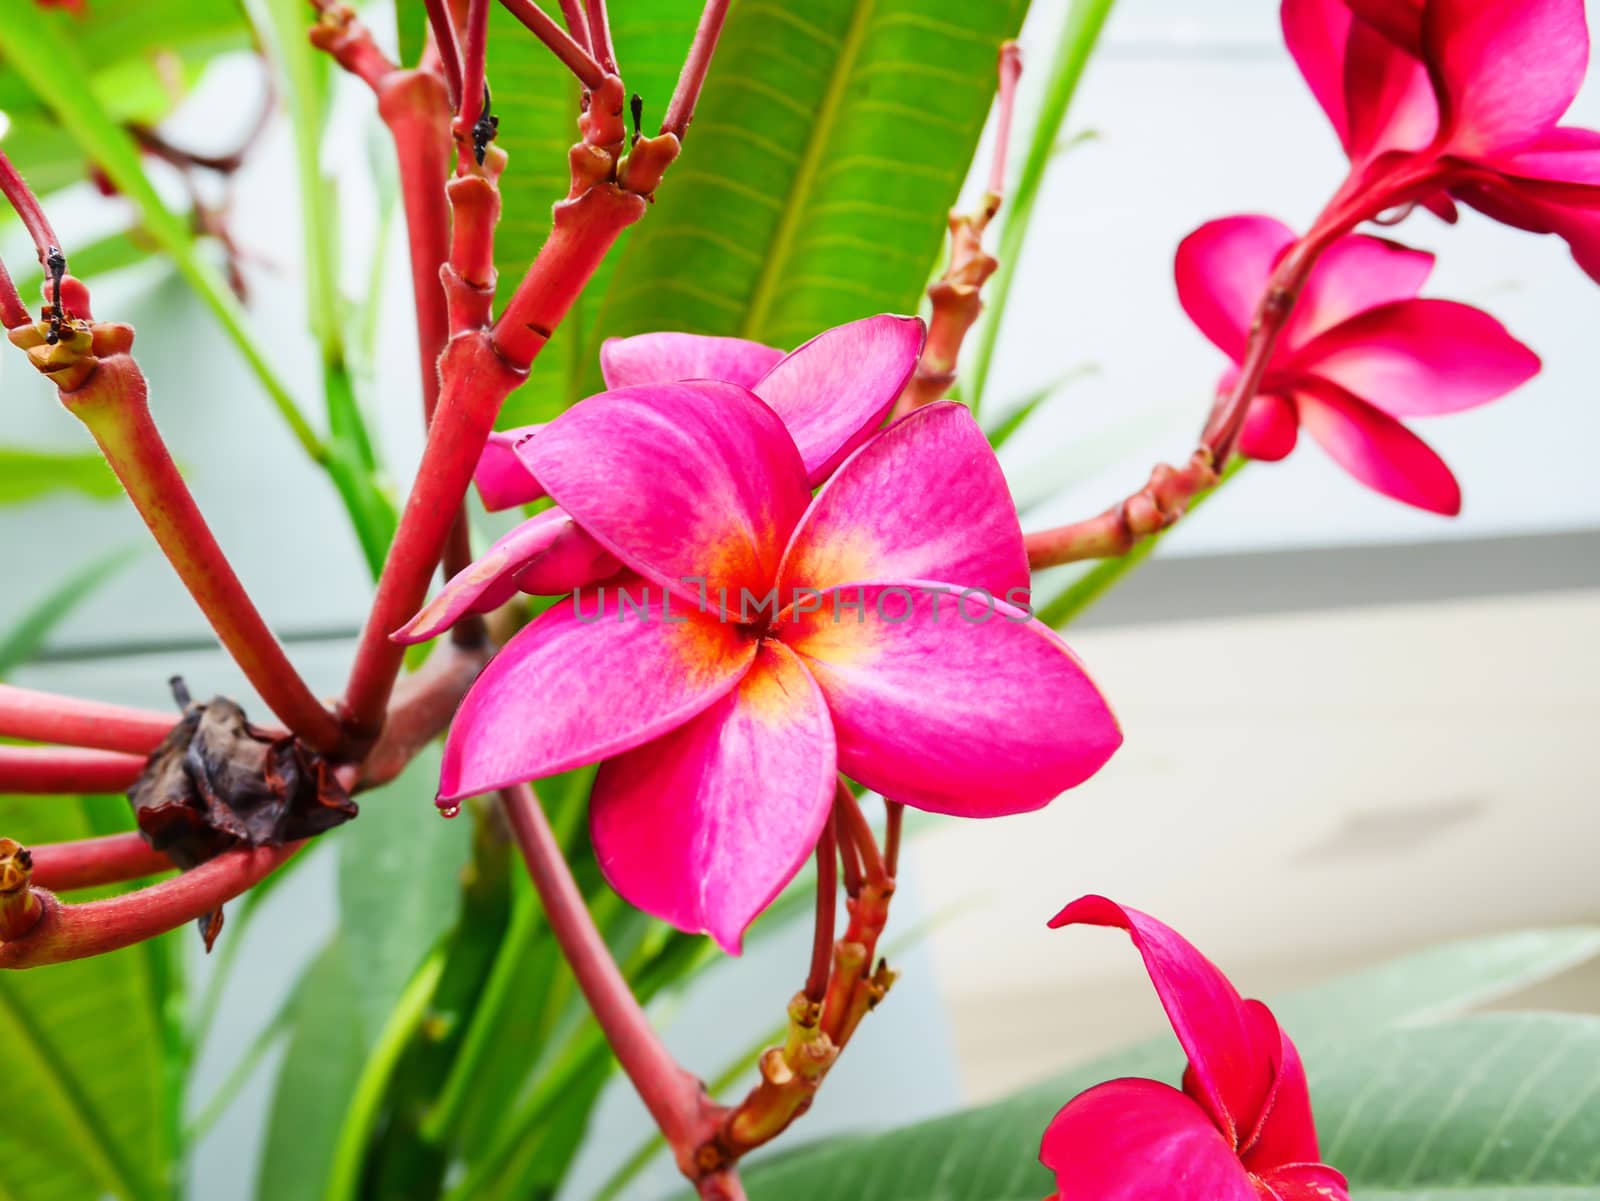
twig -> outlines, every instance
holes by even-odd
[[[830,971],[832,946],[835,934],[838,875],[837,843],[832,821],[824,823],[816,849],[817,881],[817,899],[812,957],[804,992],[808,1000],[819,1005],[825,995]]]
[[[124,792],[138,777],[145,767],[145,758],[109,751],[61,747],[33,747],[0,745],[0,794],[63,794]]]
[[[590,47],[600,66],[610,75],[618,74],[618,65],[614,53],[611,33],[605,0],[585,0]]]
[[[168,714],[61,696],[0,683],[0,737],[142,755],[151,754],[177,722]]]
[[[462,69],[461,54],[454,23],[447,8],[446,0],[424,0],[425,6],[442,75],[446,88],[451,112],[460,109],[462,94]]]
[[[150,414],[145,378],[130,353],[133,335],[130,326],[74,324],[54,346],[41,327],[25,327],[8,335],[56,385],[64,406],[85,424],[161,548],[234,661],[280,720],[315,751],[327,752],[338,748],[343,736],[338,722],[306,685],[255,606],[204,519]]]
[[[693,1153],[718,1126],[723,1113],[705,1094],[701,1081],[677,1064],[654,1030],[599,933],[536,795],[527,784],[502,790],[500,797],[515,839],[544,908],[552,932],[616,1058],[678,1158],[679,1166],[692,1181],[703,1175]]]
[[[150,847],[139,833],[123,833],[60,843],[39,845],[32,848],[34,885],[44,889],[61,892],[133,880],[173,870],[174,866],[166,855]]]
[[[183,874],[150,887],[105,900],[66,905],[37,887],[32,891],[43,907],[39,921],[26,936],[0,944],[0,969],[35,967],[102,954],[153,938],[213,912],[260,881],[293,855],[304,844],[295,842],[282,847],[230,851]]]
[[[730,0],[706,0],[692,43],[664,117],[660,132],[673,134],[681,140],[690,124],[727,16]]]
[[[578,79],[586,88],[592,90],[600,86],[607,73],[584,44],[565,30],[532,0],[501,0],[502,6],[539,38]]]
[[[946,272],[927,290],[931,306],[927,338],[916,367],[893,410],[896,418],[945,397],[953,385],[962,344],[983,310],[982,288],[999,266],[998,260],[983,249],[983,236],[1001,206],[1005,180],[1005,169],[1021,66],[1020,50],[1015,42],[1005,42],[999,53],[996,137],[987,191],[976,211],[965,214],[953,212],[949,215],[950,257]]]

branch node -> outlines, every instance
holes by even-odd
[[[39,895],[32,886],[33,863],[30,851],[10,838],[0,838],[0,942],[11,942],[26,936],[37,926],[43,914],[44,907]]]

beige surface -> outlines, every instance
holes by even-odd
[[[1043,923],[1060,905],[1084,892],[1103,892],[1171,922],[1220,963],[1247,993],[1267,994],[1415,946],[1457,934],[1600,917],[1595,851],[1600,845],[1600,593],[1087,631],[1072,640],[1117,706],[1128,741],[1102,776],[1040,813],[992,823],[943,821],[915,841],[909,858],[929,910],[958,909],[931,937],[942,990],[953,1014],[964,1086],[974,1098],[988,1097],[1162,1024],[1133,952],[1119,935],[1089,930],[1047,931]]]

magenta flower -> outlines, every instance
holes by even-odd
[[[934,812],[983,817],[1034,809],[1095,773],[1121,742],[1105,701],[1069,648],[1024,610],[1029,580],[1019,522],[992,450],[961,405],[931,405],[870,439],[812,499],[807,462],[785,422],[750,391],[721,381],[627,387],[583,401],[517,450],[547,492],[631,573],[620,586],[558,604],[514,637],[475,683],[455,718],[445,750],[440,803],[602,760],[591,799],[591,832],[601,870],[624,898],[685,930],[704,931],[735,952],[744,929],[803,865],[829,815],[839,771],[892,798]]]
[[[1119,1079],[1093,1087],[1070,1101],[1052,1121],[1043,1138],[1040,1159],[1056,1176],[1062,1201],[1350,1201],[1344,1176],[1321,1162],[1304,1069],[1294,1045],[1264,1003],[1242,999],[1224,975],[1180,935],[1155,919],[1099,896],[1086,896],[1065,907],[1049,924],[1053,927],[1080,924],[1119,928],[1131,935],[1188,1062],[1181,1090],[1149,1079]]]
[[[1514,227],[1563,236],[1583,270],[1600,280],[1600,132],[1559,125],[1585,78],[1589,47],[1584,0],[1283,0],[1282,17],[1287,44],[1315,96],[1329,116],[1354,166],[1348,188],[1362,189],[1384,175],[1437,166],[1436,179],[1453,196]],[[1450,196],[1433,190],[1421,199],[1447,220],[1455,218]]]
[[[1438,455],[1396,419],[1462,411],[1498,398],[1538,373],[1540,360],[1490,315],[1461,303],[1416,297],[1433,264],[1433,256],[1378,238],[1353,234],[1332,245],[1317,262],[1278,343],[1241,435],[1239,449],[1250,458],[1279,461],[1293,449],[1302,426],[1347,471],[1367,486],[1403,502],[1446,515],[1460,511],[1460,486]],[[1291,229],[1266,216],[1237,216],[1207,223],[1181,242],[1175,260],[1181,305],[1203,333],[1235,362],[1220,386],[1231,387],[1245,347],[1254,309],[1279,258],[1296,239]]]
[[[790,354],[750,341],[667,332],[605,341],[601,351],[601,367],[608,389],[700,379],[720,380],[751,389],[780,416],[801,453],[812,485],[820,483],[884,420],[915,367],[926,331],[920,319],[880,314],[825,331]],[[545,511],[499,539],[475,563],[451,579],[434,600],[395,636],[403,642],[426,642],[468,614],[490,612],[521,592],[536,595],[558,595],[605,580],[622,570],[621,564],[559,508]],[[481,497],[490,511],[516,507],[546,495],[521,453],[545,427],[537,425],[493,433],[475,474]]]

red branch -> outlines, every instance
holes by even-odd
[[[145,768],[145,757],[100,750],[56,747],[31,747],[0,745],[0,794],[92,794],[125,792]]]
[[[75,699],[0,683],[0,737],[122,752],[144,756],[154,750],[178,720],[166,714],[94,701]]]
[[[592,52],[592,40],[589,34],[588,23],[582,7],[582,0],[560,0],[560,5],[568,30],[576,41],[588,52]]]
[[[31,322],[31,316],[3,262],[0,262],[0,325],[8,330],[25,326]]]
[[[445,0],[424,0],[443,80],[446,85],[450,111],[454,112],[460,107],[462,88],[462,73],[461,54],[454,23]]]
[[[692,1181],[704,1174],[693,1158],[695,1150],[719,1124],[723,1112],[707,1097],[700,1081],[677,1064],[654,1030],[627,983],[596,926],[536,795],[528,785],[518,785],[499,794],[515,839],[544,908],[550,928],[615,1056],[678,1158],[680,1168]]]
[[[812,958],[804,990],[807,1000],[819,1006],[825,995],[831,964],[833,940],[835,936],[838,883],[838,854],[833,821],[823,823],[823,830],[816,847],[817,895]]]
[[[565,30],[532,0],[501,0],[502,5],[549,48],[564,65],[568,67],[585,87],[592,90],[599,87],[607,74],[585,45]]]
[[[311,748],[324,753],[339,747],[343,734],[338,722],[309,689],[260,614],[205,521],[150,414],[145,378],[130,354],[133,332],[128,326],[75,324],[53,345],[46,322],[11,332],[10,339],[27,352],[37,368],[56,383],[63,405],[86,425],[159,545],[229,653],[272,711]]]
[[[618,75],[618,64],[615,57],[605,0],[585,0],[586,6],[590,48],[602,68],[611,75]]]
[[[730,0],[707,0],[692,43],[661,126],[661,132],[673,134],[682,140],[691,121],[727,16]]]
[[[170,880],[113,898],[73,905],[60,902],[50,892],[34,889],[44,908],[39,922],[26,937],[0,945],[0,969],[37,967],[107,953],[148,939],[209,914],[262,880],[304,845],[295,843],[278,848],[231,851]]]
[[[462,45],[462,71],[461,94],[455,125],[458,138],[469,144],[473,128],[484,111],[486,85],[487,27],[490,0],[468,0],[465,35]],[[460,172],[466,173],[468,166],[464,153],[457,167]]]
[[[1016,42],[1005,42],[1001,48],[998,61],[997,130],[988,190],[976,212],[949,214],[950,254],[947,270],[928,290],[931,309],[926,340],[914,372],[897,402],[893,415],[897,418],[946,396],[956,380],[956,369],[963,342],[983,310],[981,289],[998,267],[998,261],[983,249],[983,235],[1000,208],[1021,58]]]
[[[174,866],[166,855],[151,848],[140,834],[131,832],[61,843],[39,845],[31,848],[34,885],[44,889],[62,892],[137,879],[170,871]]]
[[[39,201],[5,153],[0,150],[0,193],[17,213],[35,245],[41,264],[48,266],[48,258],[52,251],[59,251],[61,244]]]

